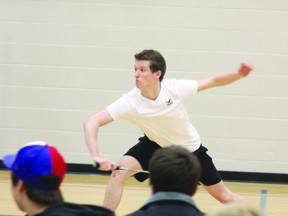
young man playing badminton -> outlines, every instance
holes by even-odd
[[[188,113],[184,104],[184,100],[195,96],[198,92],[213,87],[226,85],[234,82],[249,75],[252,68],[252,66],[243,62],[237,72],[221,73],[205,79],[199,80],[187,80],[163,79],[166,71],[166,64],[164,59],[160,53],[154,50],[145,50],[135,55],[135,81],[136,87],[129,92],[101,111],[93,115],[86,120],[84,124],[84,130],[86,142],[94,161],[98,163],[100,170],[113,170],[106,191],[103,205],[113,210],[115,210],[120,202],[126,179],[136,173],[116,170],[117,165],[106,159],[101,157],[97,146],[98,128],[120,118],[125,119],[138,126],[144,134],[136,145],[129,149],[119,162],[120,166],[136,169],[147,170],[149,160],[156,149],[172,144],[182,146],[195,153],[201,163],[202,169],[202,174],[200,182],[213,197],[222,203],[237,202],[241,200],[239,196],[231,192],[224,184],[210,157],[207,153],[207,149],[202,145],[201,140],[197,131],[189,120]],[[138,181],[143,181],[148,177],[139,172],[135,177]]]

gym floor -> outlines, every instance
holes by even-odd
[[[266,216],[284,216],[288,215],[288,210],[287,206],[288,200],[288,184],[281,184],[269,183],[265,184],[261,183],[233,182],[225,182],[229,189],[236,193],[241,195],[252,205],[264,211]],[[62,189],[63,195],[66,201],[71,202],[90,204],[101,205],[104,195],[109,176],[76,174],[67,174],[62,185]],[[134,211],[140,207],[150,196],[151,192],[147,181],[143,183],[138,183],[134,178],[130,178],[124,190],[123,196],[119,206],[116,212],[117,215],[121,216]],[[25,215],[17,207],[14,202],[11,194],[10,173],[7,171],[0,171],[0,185],[1,189],[0,204],[0,215]],[[223,205],[219,203],[206,192],[205,189],[200,186],[196,194],[193,198],[199,208],[204,212],[208,212]]]

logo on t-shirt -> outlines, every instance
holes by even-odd
[[[166,105],[169,106],[173,104],[173,100],[172,102],[171,97],[167,102],[166,100]]]

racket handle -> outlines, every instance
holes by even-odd
[[[99,169],[100,165],[98,162],[94,162],[92,165],[94,168]]]
[[[100,165],[100,163],[96,162],[95,161],[92,165],[94,168],[99,169]],[[121,166],[118,166],[114,169],[117,170],[121,170]]]

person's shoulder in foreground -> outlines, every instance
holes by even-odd
[[[7,155],[3,157],[3,163],[11,172],[12,195],[16,204],[20,210],[24,212],[29,216],[54,216],[58,215],[65,216],[73,216],[77,215],[86,216],[95,215],[112,216],[116,215],[113,212],[103,207],[91,205],[83,205],[72,203],[68,203],[64,201],[60,188],[60,186],[64,178],[66,171],[66,164],[64,158],[55,147],[42,141],[38,141],[34,142],[28,143],[15,154]]]
[[[216,209],[213,211],[209,212],[206,216],[264,216],[264,214],[259,210],[253,206],[246,203],[231,203],[233,204],[228,204],[220,207]]]
[[[177,215],[186,216],[200,216],[204,215],[197,207],[195,203],[192,199],[192,197],[196,192],[201,173],[201,168],[197,157],[192,153],[186,149],[180,146],[176,146],[172,145],[172,146],[165,147],[157,150],[152,157],[149,164],[150,180],[150,184],[152,192],[152,196],[148,200],[140,209],[128,215],[131,216],[154,216],[158,215],[173,216]]]
[[[62,216],[89,216],[115,216],[114,212],[108,209],[101,206],[91,205],[87,205],[81,204],[83,205],[72,203],[65,202],[61,202],[52,205],[48,207],[45,211],[35,215],[33,216],[59,216],[59,214]]]

